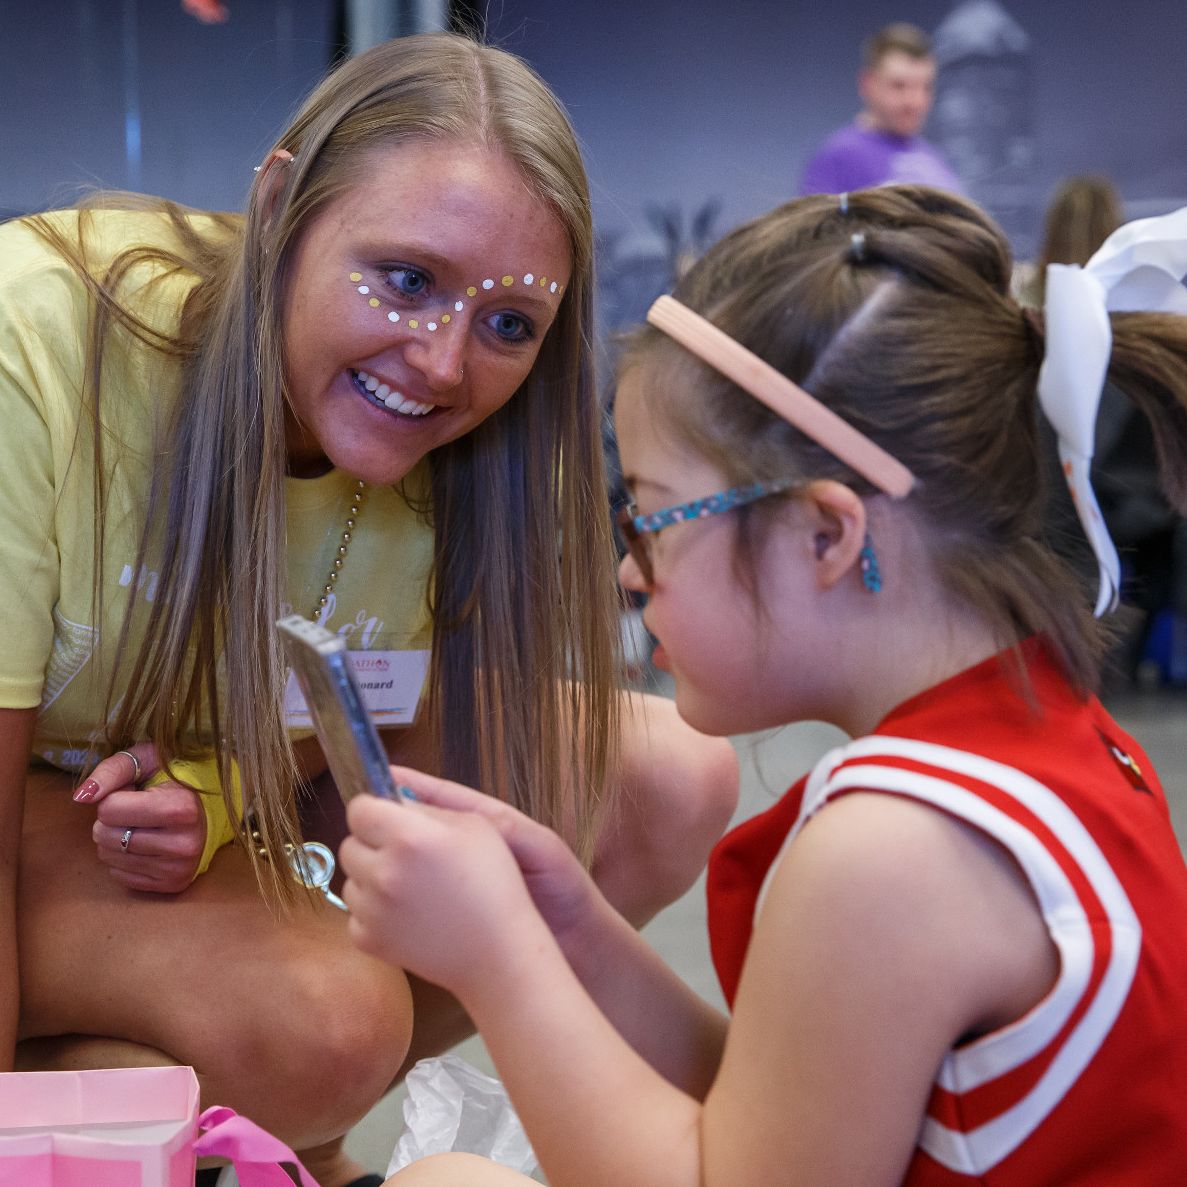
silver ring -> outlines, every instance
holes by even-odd
[[[132,762],[134,766],[134,771],[132,783],[137,786],[140,784],[142,777],[142,769],[140,761],[134,753],[129,750],[118,750],[116,754],[123,755],[129,758]]]
[[[119,844],[122,851],[126,853],[129,851],[129,846],[135,827],[129,827],[121,835]]]

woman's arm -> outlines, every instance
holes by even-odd
[[[17,914],[16,893],[18,860],[21,839],[26,778],[36,709],[0,709],[0,1072],[12,1071],[19,1016],[19,972],[16,924]]]

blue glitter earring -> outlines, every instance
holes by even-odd
[[[882,587],[882,580],[876,556],[869,533],[867,531],[859,557],[859,563],[861,574],[862,584],[869,592],[878,593]]]

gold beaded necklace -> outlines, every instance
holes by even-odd
[[[326,606],[338,580],[346,559],[354,530],[366,492],[366,483],[358,479],[354,492],[342,534],[341,541],[337,549],[321,595],[310,616],[313,621],[317,622]]]

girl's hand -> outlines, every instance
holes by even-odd
[[[543,919],[562,941],[584,917],[587,901],[596,897],[591,880],[559,837],[502,803],[466,788],[403,768],[393,768],[395,779],[412,790],[418,802],[395,804],[372,797],[356,796],[347,809],[352,835],[343,842],[339,856],[348,880],[342,894],[351,911],[350,932],[361,948],[462,995],[469,980],[498,967],[516,945],[531,942],[532,924]]]
[[[412,792],[418,802],[456,811],[474,813],[492,824],[514,857],[536,908],[561,944],[587,922],[592,908],[601,895],[593,879],[564,840],[555,832],[502,801],[468,787],[407,768],[393,766],[392,771],[395,781]]]
[[[97,805],[98,811],[92,834],[99,859],[117,882],[132,890],[169,894],[179,893],[193,882],[205,844],[207,822],[196,792],[170,780],[144,790],[138,785],[160,770],[155,749],[150,742],[127,748],[141,764],[138,773],[127,752],[118,752],[99,762],[75,795],[76,802]]]

